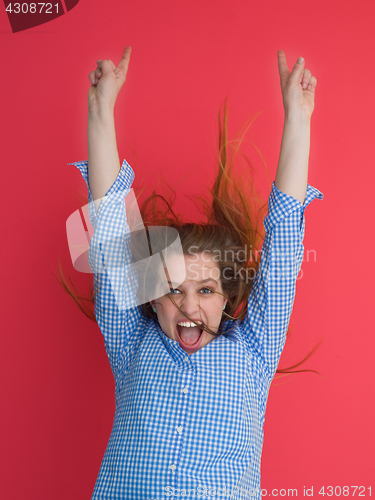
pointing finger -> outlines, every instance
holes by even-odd
[[[117,67],[117,70],[126,74],[128,67],[130,59],[131,50],[131,46],[127,46],[124,51],[120,61]]]
[[[282,85],[287,81],[290,75],[290,72],[287,65],[286,58],[285,54],[283,50],[278,50],[278,64],[280,77]]]

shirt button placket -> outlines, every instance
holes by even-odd
[[[183,426],[181,425],[177,427],[176,426],[176,430],[180,435],[182,434]],[[174,472],[175,472],[176,466],[177,465],[173,464],[168,467]],[[185,386],[182,390],[183,393],[186,394],[188,393],[188,388],[186,387]],[[186,362],[189,362],[190,360],[188,355],[187,354],[184,358],[185,363]]]

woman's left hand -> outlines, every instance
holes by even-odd
[[[316,77],[312,76],[310,70],[305,68],[305,59],[302,63],[296,62],[291,72],[288,68],[284,51],[278,49],[278,63],[283,102],[285,112],[288,116],[292,114],[303,114],[310,118],[314,109],[315,90],[317,82]]]

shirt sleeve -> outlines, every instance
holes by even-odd
[[[97,214],[88,180],[88,161],[71,163],[67,165],[75,165],[80,171],[87,185],[89,206],[89,218],[94,230],[94,234],[90,240],[88,260],[94,276],[94,290],[98,292],[95,298],[95,314],[98,325],[103,335],[106,350],[113,373],[116,380],[121,359],[123,364],[124,358],[129,351],[131,344],[134,340],[134,333],[139,327],[141,322],[146,319],[142,314],[136,298],[136,280],[131,282],[128,271],[131,260],[130,240],[130,231],[127,219],[125,197],[129,192],[134,179],[134,172],[125,159],[115,181],[101,201]]]
[[[277,368],[281,354],[285,344],[286,336],[295,296],[296,281],[302,264],[304,249],[303,241],[305,229],[305,221],[304,210],[314,198],[323,199],[323,193],[308,184],[304,204],[295,198],[279,190],[273,182],[268,204],[268,212],[264,219],[265,235],[258,270],[253,282],[252,288],[249,296],[247,311],[242,324],[242,332],[250,349],[257,352],[262,361],[271,383]]]

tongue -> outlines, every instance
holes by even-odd
[[[193,327],[189,327],[179,326],[179,334],[181,339],[184,344],[189,345],[194,345],[198,340],[200,336],[201,330],[198,326]]]

